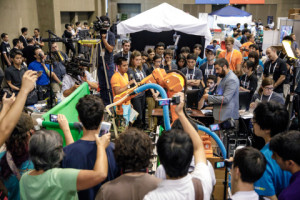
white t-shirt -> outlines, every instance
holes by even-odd
[[[184,177],[180,179],[174,180],[163,180],[156,189],[148,193],[144,198],[144,200],[165,200],[169,199],[176,200],[194,200],[195,198],[195,190],[192,181],[192,177],[200,179],[202,184],[204,196],[204,200],[209,200],[212,192],[213,186],[212,180],[208,165],[207,165],[203,163],[198,163],[195,168],[194,172],[191,174],[189,174]]]
[[[252,191],[240,191],[235,193],[231,198],[233,200],[259,200],[259,196],[254,190]]]
[[[156,177],[164,180],[165,178],[166,180],[166,175],[165,170],[163,166],[164,165],[160,165],[156,170],[155,175]],[[212,166],[210,161],[208,159],[207,161],[207,165],[208,165],[211,177],[213,186],[216,184],[216,180],[213,166]],[[189,173],[193,172],[195,167],[194,162],[194,156],[193,158],[189,168]]]
[[[71,75],[66,74],[63,79],[62,84],[62,92],[65,92],[63,91],[70,89],[74,84],[75,86],[75,79],[70,76]],[[91,74],[87,71],[85,70],[86,77],[88,81],[97,83],[93,78]],[[83,82],[80,77],[79,75],[78,77],[79,81]]]

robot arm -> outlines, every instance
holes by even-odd
[[[174,96],[172,95],[183,90],[184,86],[184,78],[179,74],[175,72],[166,73],[164,69],[158,68],[154,70],[153,70],[152,74],[151,74],[143,79],[139,84],[134,87],[127,90],[120,94],[115,96],[114,99],[114,106],[116,105],[120,105],[124,102],[128,101],[133,98],[137,95],[135,91],[139,86],[149,83],[155,83],[167,89],[169,97],[170,96]]]

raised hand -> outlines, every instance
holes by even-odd
[[[22,79],[22,85],[20,90],[22,90],[27,93],[29,93],[34,89],[36,81],[37,81],[38,77],[38,76],[36,71],[29,70],[25,72]]]

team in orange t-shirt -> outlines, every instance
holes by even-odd
[[[255,40],[255,39],[253,34],[249,34],[247,37],[247,42],[246,42],[240,47],[240,51],[241,51],[243,57],[248,57],[249,53],[249,46],[253,44],[254,44]]]
[[[219,54],[218,58],[224,58],[228,61],[230,69],[235,72],[238,73],[241,71],[241,66],[243,58],[241,52],[240,52],[237,50],[233,49],[234,39],[231,37],[229,37],[225,39],[226,49]]]
[[[129,81],[127,72],[128,68],[128,62],[126,58],[121,57],[119,58],[118,58],[116,63],[118,71],[115,72],[111,79],[111,84],[113,95],[114,97],[119,94],[120,94],[128,89],[129,86],[133,83],[134,83],[134,80]],[[123,112],[122,105],[128,105],[130,104],[130,100],[128,101],[123,103],[123,104],[116,107],[116,111],[117,115],[123,115]]]

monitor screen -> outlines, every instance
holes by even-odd
[[[292,32],[293,26],[281,26],[280,33],[280,42],[281,44],[282,40],[285,36],[289,36]]]

